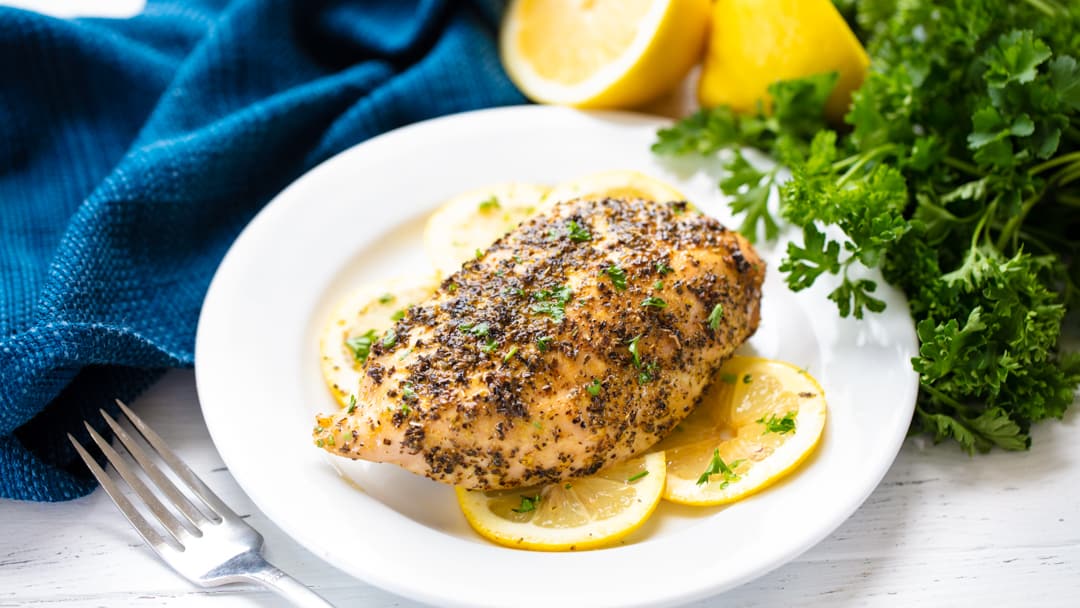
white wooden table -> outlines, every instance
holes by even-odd
[[[1050,423],[1034,429],[1034,448],[1028,453],[967,457],[952,446],[931,447],[920,439],[909,439],[884,481],[855,515],[827,539],[795,561],[755,581],[696,606],[1080,606],[1080,411],[1074,407],[1063,423]],[[189,584],[157,560],[100,489],[88,497],[67,503],[45,504],[0,501],[0,606],[51,606],[283,606],[282,602],[261,589],[237,586],[205,591]],[[241,491],[222,463],[200,416],[192,372],[172,372],[134,404],[136,410],[224,500],[266,536],[268,558],[339,605],[377,608],[417,605],[344,575],[297,545],[263,515]]]

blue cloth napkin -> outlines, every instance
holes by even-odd
[[[235,0],[230,2],[151,0],[143,13],[129,20],[62,20],[0,7],[0,497],[51,502],[85,495],[94,487],[66,439],[67,431],[87,440],[82,424],[115,397],[131,399],[170,367],[191,367],[198,312],[212,274],[232,240],[262,205],[297,176],[339,151],[389,129],[442,114],[524,101],[501,70],[495,43],[500,1],[404,0],[303,1]]]

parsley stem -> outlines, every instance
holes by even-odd
[[[1056,201],[1067,206],[1080,208],[1080,196],[1072,195],[1070,194],[1060,193],[1056,195]]]
[[[1056,157],[1034,166],[1028,172],[1032,175],[1036,175],[1042,172],[1064,164],[1068,164],[1076,161],[1080,161],[1080,151],[1076,151]]]
[[[1040,192],[1033,195],[1023,202],[1020,211],[1008,220],[1008,221],[999,234],[996,246],[999,251],[1005,251],[1005,246],[1011,243],[1014,250],[1016,247],[1017,233],[1024,220],[1035,204],[1041,200],[1044,192]],[[1080,171],[1076,174],[1080,177]]]
[[[983,177],[987,175],[976,166],[972,164],[950,156],[946,156],[942,160],[943,163],[951,167],[979,177]]]
[[[943,392],[924,382],[920,382],[920,386],[934,398],[940,402],[951,407],[958,412],[965,412],[970,409],[951,397],[947,395]]]
[[[1054,7],[1049,5],[1041,0],[1025,0],[1030,6],[1044,13],[1049,17],[1057,17],[1057,9]]]
[[[872,149],[861,156],[837,181],[837,186],[841,187],[865,165],[880,156],[886,155],[894,151],[899,147],[895,144],[885,144]]]

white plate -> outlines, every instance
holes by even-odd
[[[387,465],[345,463],[312,446],[313,413],[337,407],[320,379],[317,335],[334,302],[360,281],[428,270],[419,238],[424,218],[441,200],[462,191],[506,180],[552,183],[603,169],[637,169],[673,182],[706,211],[730,221],[713,169],[663,163],[648,151],[662,119],[622,113],[587,113],[547,107],[516,107],[455,115],[406,127],[356,146],[311,171],[279,195],[246,228],[226,256],[209,289],[198,328],[196,362],[198,392],[211,436],[236,480],[266,514],[305,547],[345,572],[405,596],[445,606],[638,606],[679,603],[719,592],[761,575],[802,553],[840,525],[872,491],[893,461],[911,419],[918,381],[908,361],[917,352],[915,335],[903,296],[879,282],[888,310],[861,322],[840,319],[823,286],[794,295],[780,280],[775,249],[760,249],[770,263],[760,330],[745,349],[805,366],[825,387],[831,413],[820,450],[797,474],[767,491],[726,508],[698,509],[665,505],[622,547],[587,552],[546,554],[500,548],[474,535],[459,512],[451,489]]]

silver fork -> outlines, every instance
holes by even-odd
[[[167,533],[150,524],[114,481],[74,437],[68,433],[68,438],[106,492],[148,545],[171,567],[190,581],[204,587],[213,587],[230,583],[253,582],[263,585],[301,608],[333,608],[326,600],[265,560],[261,554],[263,537],[229,508],[172,452],[165,442],[123,403],[117,400],[117,404],[158,458],[153,457],[104,410],[99,410],[108,425],[151,483],[166,498],[173,510],[169,509],[109,443],[86,422],[88,431],[109,462]],[[180,479],[190,495],[196,497],[201,505],[194,504],[161,470],[154,460],[160,460]]]

